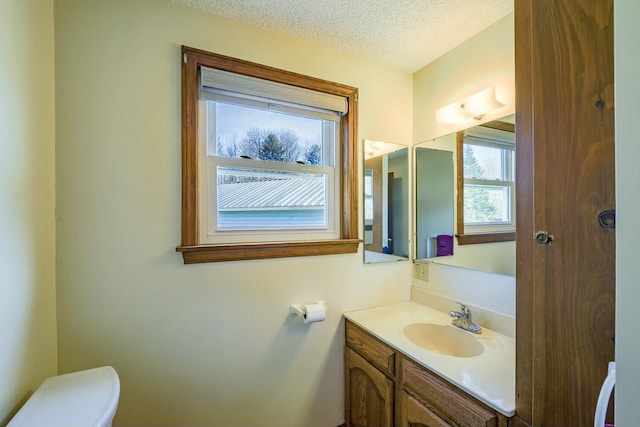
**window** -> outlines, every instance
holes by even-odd
[[[458,205],[457,235],[459,244],[483,243],[514,240],[515,236],[515,139],[514,126],[508,123],[498,122],[492,122],[457,133]]]
[[[367,245],[373,244],[373,234],[374,212],[374,198],[373,169],[365,169],[364,176],[364,208],[363,206],[364,214],[364,244]]]
[[[344,253],[356,253],[359,243],[357,232],[357,191],[355,134],[357,99],[357,89],[183,46],[182,83],[182,138],[183,174],[182,244],[178,248],[186,263]]]

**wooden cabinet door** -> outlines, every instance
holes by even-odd
[[[602,212],[615,209],[613,26],[613,0],[515,0],[516,118],[516,168],[517,228],[516,251],[516,353],[517,387],[516,412],[521,421],[534,427],[557,426],[571,427],[592,425],[599,388],[607,374],[607,362],[614,359],[615,301],[615,230],[610,217],[598,218]]]
[[[400,427],[449,427],[451,425],[407,393],[403,391],[401,398],[402,400],[400,414]]]
[[[345,353],[346,387],[346,427],[389,427],[393,425],[394,382],[388,378],[384,374],[369,363],[361,356],[346,346]]]

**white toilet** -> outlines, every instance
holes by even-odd
[[[111,427],[114,416],[119,402],[120,384],[116,371],[110,366],[98,368],[52,377],[44,381],[9,423],[6,427]]]

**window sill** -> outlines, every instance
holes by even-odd
[[[486,243],[490,243],[511,241],[515,241],[515,232],[498,232],[496,233],[488,233],[466,234],[457,234],[456,237],[457,237],[458,245],[479,244]]]
[[[177,247],[176,251],[182,253],[184,264],[245,260],[323,255],[356,253],[361,239],[341,239],[336,240],[301,242],[248,243],[244,244],[206,245],[184,246]]]

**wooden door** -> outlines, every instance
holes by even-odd
[[[362,356],[346,346],[345,352],[346,386],[346,427],[383,427],[392,425],[394,398],[394,382],[388,378],[384,374],[369,363]]]
[[[613,28],[613,0],[515,0],[516,56],[516,155],[517,159],[516,326],[516,411],[520,421],[532,426],[592,426],[598,392],[607,373],[607,362],[614,359],[615,297],[615,228],[608,228],[611,217],[599,224],[599,213],[615,208]]]

